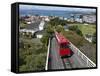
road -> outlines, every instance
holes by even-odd
[[[84,61],[75,53],[74,52],[73,56],[67,59],[67,58],[62,61],[62,60],[59,54],[59,52],[58,48],[59,50],[57,42],[55,38],[54,37],[51,41],[50,55],[49,58],[50,58],[49,63],[49,68],[47,69],[52,70],[61,69],[65,69],[78,68],[84,68],[88,67],[85,62],[86,61]],[[75,51],[73,50],[72,50],[73,52]],[[64,66],[65,64],[66,66],[67,67]],[[63,62],[64,60],[64,64]]]

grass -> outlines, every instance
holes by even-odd
[[[82,32],[83,35],[88,34],[94,35],[93,34],[96,30],[96,25],[92,24],[87,24],[89,25],[75,23],[76,24],[71,24],[69,25],[74,25],[78,26],[78,27]]]
[[[82,46],[84,45],[82,44],[87,42],[83,37],[78,35],[73,31],[64,31],[63,34],[66,38],[70,40],[74,45],[78,47]]]

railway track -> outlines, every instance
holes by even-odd
[[[86,62],[84,62],[80,56],[78,56],[75,50],[76,49],[71,48],[71,46],[68,47],[73,51],[74,54],[70,57],[68,58],[61,58],[61,56],[59,54],[59,49],[58,44],[55,37],[52,39],[50,51],[50,54],[49,67],[48,67],[50,70],[55,69],[68,69],[81,68],[87,68],[88,67]]]
[[[71,62],[69,58],[66,58],[62,59],[62,60],[64,68],[65,69],[72,69],[73,67]]]

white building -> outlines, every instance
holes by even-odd
[[[40,31],[35,32],[36,39],[37,38],[42,38],[43,36],[44,31],[42,30]]]
[[[78,22],[82,23],[83,22],[81,18],[76,18],[75,21]]]
[[[96,15],[83,15],[83,22],[91,23],[95,23],[96,21]]]
[[[44,26],[45,22],[43,21],[41,21],[39,26],[39,30],[43,30],[44,28]]]
[[[45,21],[49,22],[47,21],[49,21],[51,20],[47,17],[46,16]]]

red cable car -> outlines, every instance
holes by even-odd
[[[61,58],[70,57],[74,54],[73,53],[71,49],[69,47],[70,43],[68,39],[67,39],[61,34],[57,32],[55,32],[55,34],[59,47],[59,53],[61,57]]]

